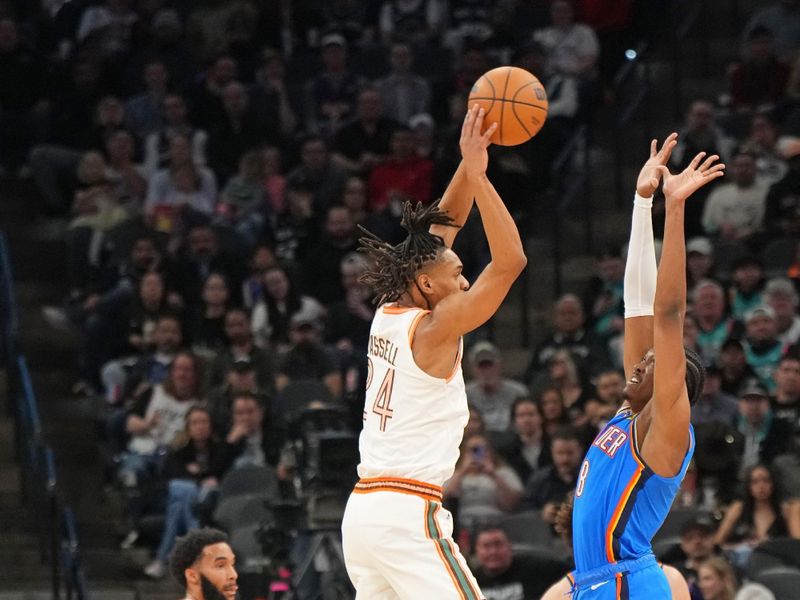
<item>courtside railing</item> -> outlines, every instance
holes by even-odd
[[[87,583],[81,566],[78,536],[73,511],[61,501],[54,453],[44,439],[39,407],[25,357],[19,352],[17,307],[15,301],[10,257],[6,236],[0,231],[0,365],[6,370],[7,388],[6,406],[15,423],[15,448],[16,458],[20,465],[21,489],[25,505],[29,506],[39,527],[40,554],[42,562],[50,567],[52,596],[53,600],[88,600],[89,594]]]

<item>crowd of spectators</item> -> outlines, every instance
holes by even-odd
[[[144,514],[164,515],[146,574],[161,578],[176,534],[214,520],[223,480],[237,470],[258,467],[274,471],[282,498],[302,494],[307,457],[297,451],[302,405],[343,406],[346,424],[357,434],[363,402],[364,360],[373,306],[359,275],[369,266],[356,251],[359,225],[392,242],[402,235],[397,218],[402,201],[430,202],[441,194],[457,163],[457,140],[471,84],[493,65],[516,64],[536,72],[548,91],[550,110],[543,132],[524,146],[494,149],[489,175],[521,223],[531,199],[550,185],[548,164],[607,89],[630,44],[645,1],[344,0],[287,2],[147,0],[44,0],[38,3],[0,1],[0,165],[3,175],[27,182],[42,216],[63,220],[69,295],[60,306],[45,307],[48,322],[80,332],[74,393],[101,397],[109,483],[123,490],[129,531],[122,545],[136,544]],[[679,169],[699,150],[721,153],[731,174],[687,211],[690,310],[685,345],[700,350],[710,370],[703,397],[692,412],[697,432],[697,458],[678,500],[681,507],[707,510],[715,520],[704,526],[741,574],[755,545],[780,536],[800,537],[800,317],[798,311],[800,204],[799,4],[782,0],[754,13],[743,33],[742,56],[727,72],[731,92],[718,103],[699,98],[690,105],[672,161]],[[609,247],[598,255],[598,273],[580,294],[565,294],[552,305],[552,321],[518,380],[504,376],[502,352],[488,340],[471,342],[467,355],[471,416],[456,472],[444,491],[463,553],[476,556],[478,577],[488,598],[532,598],[569,567],[569,551],[554,531],[560,506],[574,486],[583,452],[621,403],[625,381],[621,368],[623,250]],[[542,547],[558,547],[565,560],[536,571],[526,566],[537,554],[514,555],[515,532],[496,524],[524,515]],[[697,599],[728,599],[703,582],[704,559],[681,540],[681,556]],[[470,276],[486,261],[484,244],[466,227],[457,249]],[[726,567],[706,564],[723,581]]]

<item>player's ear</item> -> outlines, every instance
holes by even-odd
[[[427,294],[433,293],[433,286],[432,281],[430,277],[427,273],[423,273],[417,276],[417,284],[422,292]]]
[[[187,584],[199,585],[200,581],[199,575],[196,569],[192,567],[188,567],[190,568],[185,569],[184,574]]]

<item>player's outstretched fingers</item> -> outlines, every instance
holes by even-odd
[[[708,157],[702,164],[699,168],[700,171],[703,172],[707,171],[713,164],[715,162],[720,159],[718,155],[715,154]]]
[[[702,151],[695,156],[687,168],[687,170],[696,170],[702,159],[706,154],[706,152]]]
[[[471,135],[476,138],[480,137],[485,113],[485,111],[482,107],[478,110],[472,125]]]
[[[491,146],[491,138],[499,125],[495,122],[489,126],[484,134],[483,133],[482,139],[485,147]]]

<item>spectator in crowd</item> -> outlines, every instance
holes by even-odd
[[[282,438],[274,426],[266,417],[266,408],[262,400],[255,396],[248,394],[238,394],[233,399],[231,407],[232,423],[225,440],[227,462],[233,470],[251,466],[276,466],[282,444]]]
[[[481,523],[489,519],[512,513],[519,504],[524,487],[514,471],[498,454],[488,438],[482,434],[475,434],[464,440],[460,456],[453,475],[444,486],[444,500],[458,499],[458,520],[460,526],[472,530]]]
[[[200,82],[187,92],[186,97],[190,99],[190,121],[200,127],[208,131],[212,125],[224,120],[224,113],[222,97],[224,88],[230,83],[236,80],[238,68],[236,60],[229,55],[221,54],[210,63]]]
[[[215,387],[223,383],[224,376],[237,361],[245,361],[250,364],[255,372],[259,391],[270,394],[274,391],[275,366],[272,354],[267,350],[256,345],[254,339],[251,328],[250,317],[246,309],[235,307],[227,310],[224,316],[224,331],[227,344],[218,350],[209,368],[209,386]]]
[[[205,166],[207,162],[207,145],[208,135],[204,130],[193,127],[187,120],[187,109],[185,100],[182,96],[173,92],[165,94],[161,102],[161,117],[158,128],[147,135],[144,141],[144,153],[143,168],[148,177],[152,177],[158,170],[167,168],[171,162],[171,139],[175,136],[183,137],[189,141],[191,162],[198,166]]]
[[[753,256],[746,255],[733,262],[731,284],[728,291],[732,317],[741,321],[745,320],[747,313],[763,304],[764,269],[760,260]]]
[[[486,429],[482,414],[477,409],[470,407],[469,410],[469,418],[464,430],[464,439],[476,434],[486,435]]]
[[[242,278],[240,267],[236,260],[221,249],[218,234],[210,225],[201,221],[190,226],[185,247],[174,262],[169,278],[183,302],[190,306],[200,302],[203,284],[211,273],[218,273],[223,275],[228,283],[230,296],[236,301]]]
[[[265,194],[267,205],[266,209],[268,213],[276,214],[283,211],[286,191],[286,179],[283,172],[282,160],[283,160],[280,149],[274,146],[268,146],[263,149],[264,169],[264,182]]]
[[[391,210],[379,212],[369,212],[368,207],[367,185],[361,177],[355,176],[349,176],[346,182],[339,202],[350,210],[355,225],[359,225],[390,243],[400,243],[403,238],[403,230],[400,223]]]
[[[163,383],[157,384],[149,391],[136,398],[135,403],[127,415],[126,428],[131,437],[119,470],[120,479],[127,488],[135,488],[144,481],[151,479],[161,467],[166,449],[173,443],[177,434],[184,429],[188,411],[200,399],[198,358],[187,352],[180,352],[175,357],[170,367],[169,375]]]
[[[518,398],[529,396],[528,388],[516,381],[503,377],[501,356],[497,347],[489,341],[479,341],[468,352],[470,371],[473,377],[466,387],[467,399],[470,405],[478,409],[482,415],[486,424],[486,430],[493,432],[502,432],[509,431],[512,417],[511,407]]]
[[[248,358],[238,358],[229,365],[223,375],[223,383],[209,390],[208,395],[208,405],[211,412],[213,425],[216,431],[225,432],[230,430],[233,400],[239,395],[252,395],[266,400],[269,396],[266,392],[259,389],[255,365]]]
[[[684,319],[683,339],[683,343],[685,347],[701,355],[701,350],[698,343],[699,329],[697,322],[692,313],[687,312]]]
[[[775,418],[784,420],[790,424],[793,434],[800,432],[800,354],[787,354],[781,358],[773,375],[775,383],[775,388],[771,397],[772,410]]]
[[[388,75],[377,81],[375,85],[381,95],[383,108],[386,114],[392,115],[399,123],[408,124],[412,116],[422,113],[429,113],[431,109],[431,86],[426,80],[412,71],[413,63],[413,54],[411,46],[407,43],[401,42],[396,42],[391,45],[390,56],[391,70]]]
[[[777,457],[772,465],[779,477],[786,498],[791,499],[795,501],[800,500],[800,433],[795,430],[789,449],[786,453]]]
[[[698,344],[702,352],[702,356],[706,364],[713,364],[717,362],[722,345],[728,338],[735,338],[740,336],[742,332],[741,324],[728,316],[725,307],[725,292],[722,286],[714,280],[707,279],[700,281],[695,285],[691,300],[691,309],[699,328]]]
[[[595,393],[587,398],[584,407],[585,422],[581,433],[585,433],[586,439],[584,445],[588,446],[603,429],[607,423],[618,411],[624,399],[625,378],[618,370],[609,370],[599,374],[595,380]]]
[[[763,386],[770,391],[774,390],[775,384],[772,376],[780,359],[786,351],[786,346],[777,339],[777,326],[774,312],[771,308],[762,305],[751,310],[745,315],[746,336],[743,343],[747,363],[753,369]]]
[[[516,398],[511,408],[512,428],[515,435],[511,443],[499,450],[510,467],[514,469],[521,481],[528,481],[532,475],[544,467],[552,463],[552,457],[550,453],[550,441],[549,436],[543,427],[543,420],[540,408],[530,396],[521,396]]]
[[[211,360],[225,345],[226,339],[224,323],[226,313],[230,303],[229,285],[224,275],[215,272],[208,275],[204,283],[201,294],[201,303],[190,312],[187,333],[194,352],[206,359]]]
[[[797,41],[800,37],[800,10],[795,0],[774,0],[753,13],[743,29],[743,40],[750,40],[752,32],[762,27],[767,29],[772,35],[773,44],[778,57],[782,59],[791,59],[794,55],[797,48]]]
[[[445,20],[447,29],[443,32],[443,45],[454,50],[456,54],[460,54],[463,49],[472,45],[486,46],[494,34],[493,21],[495,5],[489,0],[454,0],[447,3]]]
[[[76,40],[78,49],[89,52],[107,62],[125,56],[130,50],[134,32],[134,27],[138,20],[138,16],[131,6],[132,2],[128,0],[106,0],[106,2],[89,7],[82,14],[76,34]]]
[[[237,170],[240,158],[248,151],[257,150],[266,143],[275,144],[279,138],[279,132],[267,128],[250,106],[246,89],[239,81],[231,81],[225,85],[222,91],[223,116],[209,125],[209,164],[220,182],[226,182]]]
[[[589,325],[594,335],[600,340],[606,341],[621,331],[623,320],[622,292],[625,264],[620,249],[609,247],[599,253],[596,260],[597,272],[590,280],[583,295],[583,303],[585,312],[589,315]]]
[[[771,469],[763,464],[755,464],[746,471],[744,479],[745,487],[743,498],[732,503],[725,512],[724,517],[714,538],[716,544],[726,546],[736,551],[741,565],[745,564],[752,548],[768,540],[791,535],[796,538],[800,533],[800,513],[795,506],[784,502],[779,486]]]
[[[417,47],[424,47],[429,43],[437,41],[445,15],[443,3],[439,0],[402,0],[398,2],[391,0],[384,0],[381,4],[379,16],[379,31],[382,44],[387,47],[396,42],[401,42]]]
[[[759,463],[770,464],[775,457],[786,452],[791,442],[791,425],[785,421],[775,418],[771,408],[768,393],[758,380],[749,380],[739,394],[737,426],[738,431],[744,439],[744,445],[741,468],[745,469]]]
[[[722,344],[719,356],[719,363],[721,374],[721,390],[730,395],[737,396],[739,391],[747,379],[756,378],[756,374],[747,362],[744,348],[741,341],[736,338],[730,338]]]
[[[730,66],[728,74],[732,104],[733,108],[740,111],[750,111],[761,108],[772,108],[783,98],[789,75],[789,65],[778,58],[773,47],[773,35],[769,28],[762,26],[756,26],[747,33],[748,48],[742,60]]]
[[[606,352],[600,347],[591,334],[585,327],[585,317],[580,299],[572,294],[565,294],[555,302],[553,309],[553,332],[538,345],[534,352],[526,373],[526,381],[532,381],[548,364],[553,355],[559,350],[564,349],[568,350],[575,360],[581,373],[593,375],[609,366]]]
[[[394,120],[384,116],[380,93],[375,88],[365,88],[358,95],[355,120],[344,125],[338,130],[333,139],[334,159],[338,164],[352,173],[367,176],[372,169],[385,160],[389,153],[391,136],[397,125]]]
[[[285,201],[283,210],[277,214],[271,215],[268,239],[275,249],[276,256],[282,263],[293,264],[303,261],[307,255],[309,247],[319,230],[319,216],[314,210],[314,199],[313,192],[304,181],[295,180],[287,183],[285,193]]]
[[[536,401],[542,415],[543,423],[543,428],[546,434],[552,436],[558,430],[569,424],[570,420],[565,406],[563,396],[559,388],[550,386],[546,386],[538,392]]]
[[[769,189],[766,184],[757,180],[756,156],[750,152],[740,151],[733,158],[732,172],[733,181],[721,183],[714,188],[708,196],[703,211],[702,222],[705,233],[718,239],[720,243],[748,243],[753,235],[761,230],[766,207],[766,199]]]
[[[213,212],[217,201],[217,181],[211,170],[203,166],[195,165],[192,161],[190,139],[178,134],[173,134],[169,140],[169,166],[157,171],[150,180],[145,205],[145,211],[148,221],[154,229],[170,234],[178,226],[186,212],[193,212],[209,215]]]
[[[535,559],[514,554],[510,540],[501,526],[491,524],[482,528],[478,533],[475,540],[475,558],[478,564],[474,572],[475,577],[486,600],[503,600],[533,598],[540,598],[549,585],[561,578],[566,567],[565,563],[555,557],[549,560]]]
[[[756,179],[769,186],[777,182],[785,175],[787,168],[785,161],[778,151],[778,127],[768,112],[757,112],[751,119],[748,137],[742,145],[743,150],[754,154],[756,158]]]
[[[283,57],[273,49],[267,48],[261,54],[261,62],[255,76],[255,85],[250,88],[249,93],[250,104],[253,108],[257,119],[264,124],[269,131],[277,132],[283,138],[287,138],[295,131],[298,121],[296,111],[292,106],[295,100],[289,89],[286,79],[286,68]]]
[[[340,262],[341,283],[344,290],[343,299],[329,305],[325,336],[326,343],[333,345],[338,349],[345,365],[354,360],[361,362],[367,348],[372,320],[375,310],[371,300],[372,292],[369,287],[360,282],[360,277],[368,269],[368,262],[362,253],[349,253]]]
[[[547,54],[549,68],[554,72],[587,80],[596,78],[597,61],[600,51],[599,43],[596,33],[587,25],[575,22],[575,11],[573,5],[566,0],[555,0],[551,5],[551,25],[533,33],[533,39],[544,47]]]
[[[420,202],[427,204],[432,200],[433,162],[415,153],[413,132],[405,126],[399,126],[391,133],[390,144],[390,154],[386,161],[374,168],[369,178],[370,210],[380,212],[409,200],[414,204]]]
[[[128,72],[132,81],[141,71],[144,65],[156,61],[162,62],[170,74],[170,80],[175,89],[186,89],[188,85],[192,83],[197,74],[197,69],[186,39],[183,35],[183,21],[177,10],[170,8],[161,8],[153,5],[155,11],[150,20],[148,33],[137,39],[137,47],[130,58]]]
[[[306,380],[315,380],[323,383],[332,397],[337,398],[341,397],[343,383],[339,367],[331,356],[328,350],[322,343],[322,322],[319,314],[314,311],[297,311],[290,319],[289,337],[291,345],[281,359],[276,380],[276,386],[279,392],[292,382]]]
[[[177,537],[199,526],[199,522],[193,512],[193,504],[204,499],[210,492],[217,489],[225,469],[223,446],[215,437],[210,414],[206,407],[194,406],[187,412],[184,439],[178,439],[166,458],[162,477],[167,481],[167,495],[165,521],[155,559],[145,567],[144,573],[151,578],[160,579],[166,574],[168,558]]]
[[[215,596],[220,597],[235,596],[237,588],[236,582],[238,576],[234,566],[235,557],[228,543],[228,536],[219,530],[204,528],[189,531],[186,536],[177,540],[170,561],[170,571],[186,593],[187,597],[199,600],[210,600]]]
[[[345,37],[338,33],[330,33],[322,37],[320,44],[320,52],[323,69],[320,73],[308,81],[305,88],[305,129],[310,133],[328,136],[350,118],[354,113],[360,81],[348,68],[348,45]]]
[[[698,569],[698,578],[697,585],[702,595],[703,600],[734,600],[737,588],[736,576],[732,567],[724,558],[718,557],[712,557],[701,563]]]
[[[251,150],[241,155],[237,174],[229,178],[222,192],[216,208],[215,224],[233,231],[242,247],[239,252],[249,252],[263,235],[266,222],[265,214],[269,208],[264,197],[264,167],[263,152],[256,150]]]
[[[289,183],[299,182],[308,187],[314,195],[314,211],[319,214],[324,214],[327,209],[332,206],[340,195],[346,180],[346,173],[332,161],[327,143],[324,138],[318,135],[313,135],[304,139],[300,147],[301,163],[286,175]]]
[[[577,480],[580,463],[583,453],[580,440],[576,432],[570,428],[562,428],[551,434],[551,444],[550,448],[553,464],[545,467],[533,474],[526,484],[523,508],[540,511],[543,519],[548,523],[553,524],[560,505],[565,499],[568,493],[573,490]]]
[[[243,307],[250,311],[260,301],[264,299],[264,275],[269,268],[279,266],[274,250],[270,244],[261,241],[252,251],[249,260],[249,274],[243,283],[242,290]]]
[[[767,196],[765,222],[768,227],[768,233],[779,236],[796,236],[800,231],[800,138],[792,138],[785,141],[782,145],[782,154],[788,166],[788,170],[782,179],[772,185]]]
[[[731,426],[735,424],[738,411],[736,397],[727,393],[722,390],[722,370],[713,365],[706,368],[706,376],[700,397],[691,410],[691,423],[695,426],[705,423],[718,422]]]
[[[130,213],[137,214],[141,212],[147,189],[147,174],[144,168],[135,163],[135,140],[130,132],[123,130],[118,130],[108,136],[105,146],[105,152],[108,159],[108,176],[114,186],[119,201]]]
[[[699,592],[698,585],[698,572],[701,565],[707,560],[716,554],[714,541],[715,527],[707,518],[696,518],[687,522],[680,530],[680,541],[679,552],[663,561],[677,568],[686,580],[691,593]]]
[[[773,278],[768,281],[763,293],[763,299],[766,305],[772,309],[775,315],[778,339],[785,345],[790,346],[797,344],[800,339],[800,316],[797,311],[800,301],[797,290],[788,278]]]
[[[169,81],[169,74],[164,64],[159,61],[153,61],[144,66],[142,79],[145,85],[145,90],[127,101],[125,108],[127,126],[133,131],[139,140],[143,140],[151,133],[161,129],[161,107],[166,94]]]
[[[714,259],[714,249],[713,245],[709,239],[704,237],[695,237],[688,240],[686,245],[687,261],[687,286],[689,295],[693,294],[696,284],[705,279],[713,279]]]
[[[267,269],[263,276],[265,292],[264,298],[255,305],[252,315],[251,324],[257,345],[277,351],[284,350],[289,346],[289,326],[291,318],[298,313],[313,314],[315,319],[322,319],[324,315],[324,309],[320,303],[309,296],[300,294],[295,288],[284,269],[278,266]]]
[[[340,274],[340,265],[345,256],[357,250],[358,244],[353,220],[349,211],[346,207],[334,205],[327,209],[323,233],[320,239],[309,249],[303,270],[307,288],[318,301],[326,306],[345,296]]]
[[[561,349],[554,354],[548,363],[546,373],[541,381],[536,383],[535,387],[545,386],[554,387],[560,391],[562,400],[567,413],[575,426],[582,426],[585,422],[585,415],[584,411],[586,402],[591,396],[589,389],[583,385],[576,363],[569,351],[565,349]]]

